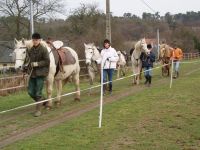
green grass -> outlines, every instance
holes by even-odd
[[[174,80],[172,89],[169,89],[169,82],[163,83],[159,85],[143,91],[125,98],[113,103],[105,105],[103,111],[103,125],[101,129],[98,128],[98,108],[92,111],[84,114],[76,118],[72,119],[54,127],[48,129],[41,133],[32,136],[23,140],[19,141],[4,148],[5,150],[26,149],[32,150],[39,149],[64,149],[62,150],[71,149],[77,150],[82,149],[88,150],[89,149],[111,149],[115,150],[118,149],[125,150],[134,149],[143,150],[150,149],[154,150],[171,149],[199,149],[200,145],[200,114],[199,87],[200,83],[198,71],[186,76],[182,76],[187,72],[199,67],[199,64],[185,64],[181,66],[181,75],[179,79]],[[92,96],[83,95],[85,101],[75,105],[72,103],[67,103],[68,109],[63,106],[58,110],[54,110],[48,114],[36,119],[27,114],[20,118],[18,122],[13,121],[21,128],[31,124],[36,124],[44,119],[48,120],[50,117],[74,108],[80,107],[84,104],[94,102],[94,99],[98,99],[98,92]],[[119,94],[130,89],[130,79],[119,82],[116,82],[114,88],[115,89],[114,94]],[[159,72],[155,71],[153,82],[157,82],[160,77]],[[21,120],[21,126],[18,124]],[[162,79],[167,81],[170,79]]]

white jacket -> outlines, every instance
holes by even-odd
[[[102,66],[103,64],[103,69],[115,69],[116,67],[117,62],[119,59],[118,55],[115,49],[111,47],[110,47],[107,49],[104,48],[101,52],[101,58],[97,60],[98,65],[99,64],[103,63]]]

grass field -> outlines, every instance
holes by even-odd
[[[119,99],[118,101],[105,105],[103,111],[103,125],[101,129],[98,128],[98,113],[99,109],[92,110],[72,119],[50,128],[49,128],[42,132],[4,147],[5,150],[26,149],[30,150],[41,149],[62,149],[64,150],[69,149],[80,150],[96,149],[100,150],[104,149],[123,150],[135,149],[142,150],[150,149],[155,150],[170,149],[199,149],[200,145],[200,100],[199,91],[200,80],[199,76],[200,70],[195,70],[200,67],[200,64],[182,64],[181,69],[181,75],[179,79],[175,80],[172,89],[169,89],[169,78],[162,78],[160,75],[160,70],[154,72],[153,84],[151,88],[145,88],[141,91],[130,95]],[[12,112],[1,116],[0,129],[0,136],[4,137],[15,132],[40,124],[67,111],[83,107],[88,104],[99,100],[99,89],[95,89],[93,95],[89,97],[87,93],[82,94],[83,100],[79,103],[74,104],[73,100],[67,100],[63,97],[63,106],[58,109],[54,109],[50,112],[46,113],[39,118],[32,118],[32,112],[33,108],[29,108],[15,112]],[[11,95],[8,97],[0,97],[0,110],[4,110],[32,102],[23,91],[20,95]],[[133,90],[138,87],[131,87],[130,78],[122,81],[114,83],[114,91],[113,95],[120,95],[127,91]],[[73,91],[72,85],[68,85],[64,91]],[[88,86],[86,83],[81,85],[83,89]],[[74,99],[71,95],[68,99]]]

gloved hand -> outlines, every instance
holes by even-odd
[[[32,62],[31,65],[33,67],[38,67],[38,62]]]

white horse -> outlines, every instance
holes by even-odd
[[[139,85],[140,76],[140,72],[142,67],[142,62],[140,58],[142,52],[144,52],[148,53],[150,51],[147,48],[147,46],[145,38],[142,39],[135,44],[135,48],[131,56],[132,65],[133,73],[134,75],[135,73],[133,80],[133,84],[135,84]]]
[[[52,96],[53,86],[54,80],[55,80],[57,92],[57,99],[55,102],[55,104],[60,105],[61,103],[61,99],[62,85],[62,81],[66,81],[70,76],[72,76],[75,84],[76,95],[75,96],[75,100],[80,100],[80,94],[79,79],[79,75],[80,69],[78,57],[77,53],[71,48],[69,47],[63,47],[66,49],[70,52],[75,59],[75,64],[68,65],[64,65],[63,67],[63,71],[62,72],[60,71],[57,73],[56,69],[57,65],[55,59],[55,57],[52,51],[49,47],[45,41],[41,41],[41,44],[47,48],[49,53],[50,61],[49,72],[46,81],[46,87],[47,97],[49,100]],[[31,48],[33,45],[32,40],[26,40],[22,39],[21,41],[17,41],[15,38],[15,48],[14,52],[15,60],[15,68],[18,69],[23,67],[25,60],[27,56],[27,48]],[[50,99],[47,103],[46,107],[49,108],[53,107],[52,106],[52,102]]]
[[[119,59],[117,63],[117,78],[120,78],[122,72],[123,77],[124,76],[125,76],[126,62],[125,56],[124,55],[121,51],[117,51],[117,53],[119,57]]]
[[[95,79],[95,75],[98,71],[100,74],[100,65],[97,64],[96,61],[97,60],[101,58],[100,52],[98,51],[96,45],[95,47],[94,43],[85,44],[84,42],[85,50],[86,65],[88,70],[88,72],[90,81],[90,85],[93,85]],[[91,91],[90,92],[91,94]]]

